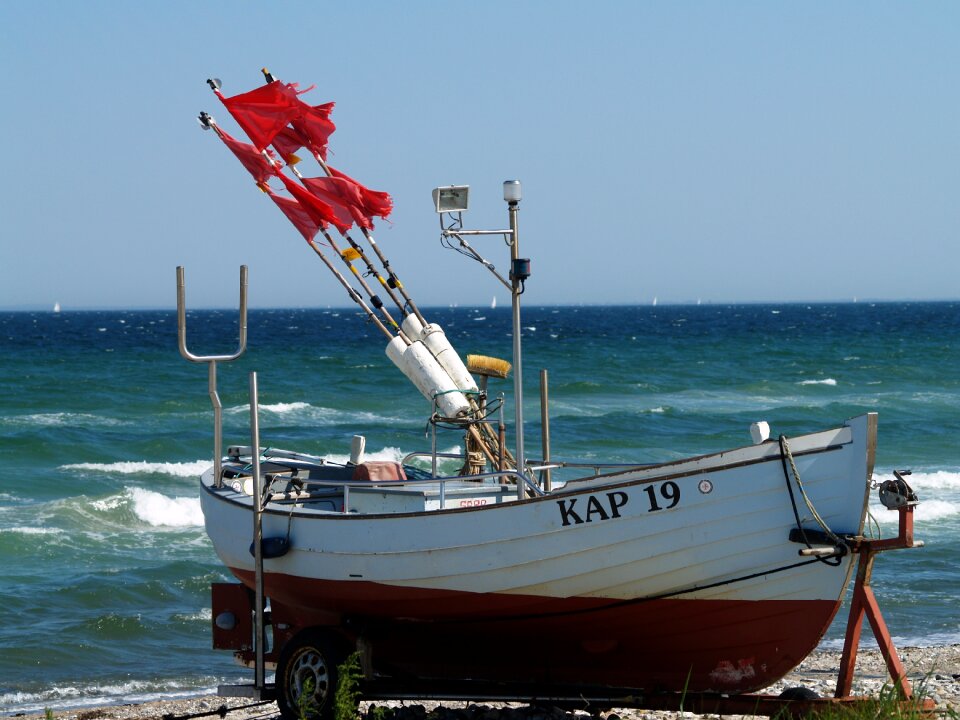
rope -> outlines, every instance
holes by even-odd
[[[787,467],[788,462],[795,481],[808,510],[830,540],[838,547],[846,549],[846,545],[829,527],[818,513],[807,495],[803,486],[786,436],[780,435],[778,439],[781,451],[780,457],[786,483],[797,527],[807,547],[813,548],[807,537],[800,518]],[[832,566],[837,566],[842,562],[841,557],[823,558],[819,556],[815,559]]]

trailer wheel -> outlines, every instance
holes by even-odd
[[[791,701],[806,701],[819,699],[821,697],[814,690],[804,687],[799,686],[787,688],[779,694],[780,699]]]
[[[333,700],[338,680],[338,667],[346,656],[340,649],[335,636],[328,632],[312,629],[301,632],[284,645],[279,655],[276,674],[277,704],[284,720],[330,720],[333,716]]]

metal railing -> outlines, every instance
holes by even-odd
[[[196,363],[208,362],[208,390],[214,413],[214,470],[215,486],[220,487],[222,483],[222,405],[217,390],[217,375],[216,368],[218,362],[229,362],[237,359],[246,351],[247,333],[247,265],[241,265],[240,272],[239,341],[237,350],[232,354],[202,356],[191,353],[186,346],[186,318],[184,269],[182,265],[176,268],[177,286],[177,308],[178,344],[180,353],[186,360]]]

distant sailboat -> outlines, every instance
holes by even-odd
[[[658,298],[655,296],[653,299],[652,305],[655,306],[657,306],[658,302]]]
[[[497,305],[497,300],[496,296],[493,296],[490,307],[491,309],[495,309]]]
[[[54,306],[53,307],[53,313],[57,313],[61,312],[61,306],[59,302],[55,302]]]

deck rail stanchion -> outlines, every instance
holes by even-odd
[[[264,630],[264,592],[263,571],[262,526],[263,498],[260,459],[257,374],[254,370],[249,376],[251,448],[253,481],[253,541],[255,568],[254,649],[255,647],[255,688],[258,697],[262,697],[265,687]]]
[[[551,451],[550,444],[549,405],[548,374],[547,369],[540,369],[541,429],[542,451],[543,454],[542,461],[544,468],[542,472],[542,489],[547,492],[552,491],[552,482],[550,462]]]
[[[180,266],[176,267],[177,287],[177,305],[178,343],[180,354],[188,361],[197,363],[208,362],[208,390],[214,413],[214,485],[219,488],[222,484],[222,405],[217,390],[217,363],[235,361],[245,352],[247,337],[247,265],[241,265],[240,272],[239,341],[237,350],[232,354],[203,356],[194,354],[189,351],[186,344],[186,320],[184,267]]]

